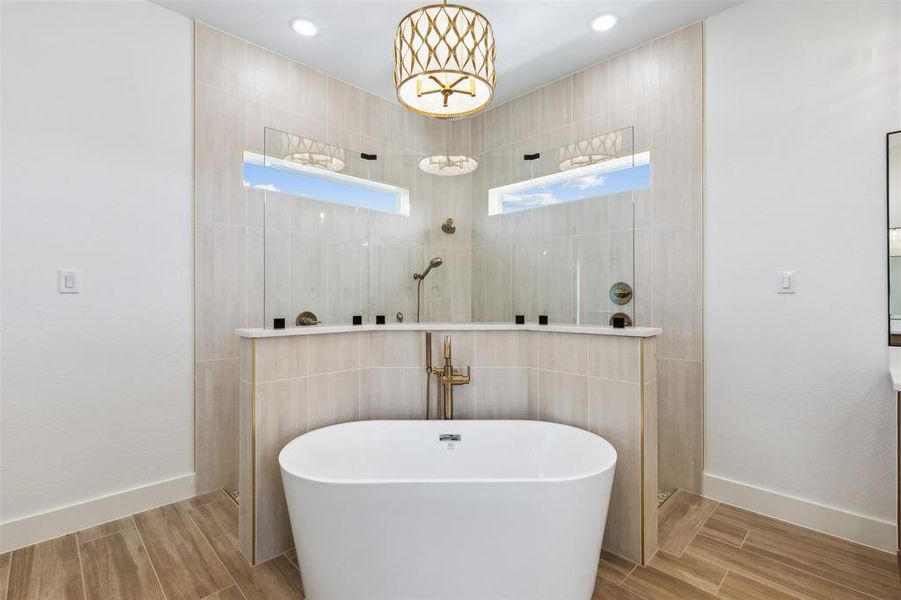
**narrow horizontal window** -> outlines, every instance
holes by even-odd
[[[327,202],[395,214],[410,215],[409,190],[383,183],[281,159],[273,158],[250,152],[244,152],[243,177],[245,186]]]
[[[643,152],[638,154],[623,156],[511,184],[489,189],[489,215],[505,214],[550,205],[580,201],[610,194],[615,194],[649,187],[651,182],[650,165],[650,152]]]

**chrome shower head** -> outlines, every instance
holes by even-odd
[[[413,278],[416,280],[422,280],[427,276],[431,269],[439,267],[443,264],[443,260],[439,257],[436,257],[431,259],[426,269],[421,273],[414,273]]]

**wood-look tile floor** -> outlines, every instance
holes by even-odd
[[[0,555],[0,600],[264,600],[303,599],[296,554],[292,551],[252,568],[239,552],[237,538],[237,505],[223,492],[216,492],[152,510],[12,552]],[[604,551],[601,557],[593,600],[742,599],[752,600],[901,598],[898,570],[895,556],[679,491],[661,506],[659,516],[660,550],[645,568]]]

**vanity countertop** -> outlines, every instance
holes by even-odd
[[[893,384],[893,389],[897,392],[901,392],[901,347],[889,347],[889,369]]]
[[[609,326],[553,324],[549,325],[540,325],[533,323],[522,325],[506,323],[432,323],[419,323],[375,325],[371,324],[359,325],[319,325],[278,329],[250,328],[236,330],[237,335],[244,338],[261,338],[370,331],[534,331],[596,335],[607,335],[629,337],[653,337],[661,334],[663,329],[650,327],[638,327],[614,328]]]
[[[893,384],[893,389],[897,392],[901,392],[901,365],[892,364],[890,367],[890,372]]]

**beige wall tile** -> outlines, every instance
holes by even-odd
[[[256,500],[255,504],[256,522],[256,562],[261,563],[293,547],[293,542],[278,462],[278,454],[287,443],[308,430],[308,399],[307,378],[299,378],[258,384],[256,398]]]
[[[415,331],[407,332],[388,332],[372,331],[369,335],[369,367],[425,367],[425,350],[424,333]],[[439,355],[433,354],[436,361]]]
[[[267,338],[257,340],[257,351],[256,374],[258,383],[300,377],[308,375],[309,341],[309,336],[287,336],[283,337]]]
[[[236,445],[238,434],[238,385],[240,369],[240,359],[213,360],[196,363],[195,386],[195,456],[196,488],[198,493],[205,493],[219,488],[235,489],[238,483],[238,451]]]
[[[546,238],[537,243],[536,261],[537,265],[536,279],[537,285],[537,309],[539,314],[548,315],[550,323],[572,323],[574,315],[574,281],[575,277],[573,239],[569,237]]]
[[[620,337],[612,336],[587,336],[588,372],[591,376],[638,383],[640,379],[640,360],[641,338]]]
[[[288,83],[291,79],[291,61],[283,57],[252,44],[248,44],[246,52],[247,67],[250,80],[246,91],[249,97],[257,101],[264,102],[275,107],[286,110],[291,110],[291,87]]]
[[[194,59],[195,81],[207,83],[218,87],[222,86],[223,41],[226,36],[222,32],[195,21],[194,29],[195,43],[195,55]]]
[[[477,331],[475,335],[475,357],[472,364],[480,368],[489,367],[537,367],[535,348],[529,331]]]
[[[311,430],[338,423],[359,420],[360,370],[347,371],[309,377],[309,429]]]
[[[654,237],[654,277],[655,319],[664,332],[659,341],[658,353],[661,357],[700,361],[703,356],[701,234],[702,224],[698,222],[656,227]]]
[[[237,220],[245,214],[243,208],[244,198],[242,156],[244,132],[244,108],[240,96],[226,92],[203,83],[197,83],[195,87],[195,157],[196,221],[201,222],[210,222],[240,224]]]
[[[321,121],[326,121],[327,101],[327,86],[326,81],[327,77],[324,73],[299,63],[291,63],[291,110],[295,113]],[[293,132],[300,135],[310,135],[304,131]]]
[[[245,231],[246,289],[246,315],[245,322],[247,327],[264,327],[265,319],[264,294],[264,251],[263,230],[259,228],[253,228],[247,227]]]
[[[514,142],[535,137],[539,135],[543,129],[542,120],[544,116],[544,95],[541,89],[515,99],[510,102],[510,141]]]
[[[645,478],[644,484],[645,520],[644,525],[645,562],[649,561],[658,548],[657,491],[661,489],[669,489],[660,484],[659,465],[658,384],[657,380],[644,384],[644,430],[645,448],[644,452]],[[703,466],[699,464],[696,468],[699,474]]]
[[[539,420],[539,373],[538,369],[529,369],[528,402],[528,418],[532,420]]]
[[[239,399],[238,403],[239,417],[239,497],[246,499],[239,504],[239,528],[238,532],[239,546],[242,553],[248,560],[252,560],[255,542],[253,535],[254,511],[254,503],[252,499],[255,493],[253,486],[254,455],[253,442],[253,387],[251,383],[242,381],[239,385]]]
[[[253,364],[254,340],[246,338],[241,338],[239,343],[240,349],[240,366],[239,377],[240,381],[252,382],[253,370]]]
[[[423,419],[425,414],[425,368],[372,368],[361,371],[361,390],[360,419]]]
[[[659,412],[658,417],[659,463],[660,485],[667,489],[679,488],[699,494],[703,464],[703,364],[699,362],[659,358],[658,363],[658,376],[657,383]]]
[[[573,120],[578,121],[599,115],[606,114],[608,107],[607,98],[609,61],[603,61],[573,75]],[[594,134],[599,134],[605,132],[599,131]]]
[[[543,370],[538,373],[539,393],[539,419],[547,421],[551,421],[587,429],[588,419],[588,377],[574,374]]]
[[[327,77],[327,105],[328,109],[327,118],[328,123],[344,130],[356,132],[361,132],[362,109],[364,93],[358,89],[332,77]]]
[[[357,336],[359,349],[360,363],[360,368],[363,369],[368,368],[371,364],[371,342],[372,332],[360,332]]]
[[[495,107],[483,113],[483,117],[485,126],[485,149],[494,149],[510,142],[510,104],[503,104]]]
[[[546,131],[572,123],[572,99],[573,77],[567,77],[541,88],[543,96],[542,128]]]
[[[589,336],[584,335],[547,332],[538,332],[537,337],[537,363],[539,369],[564,372],[584,375],[588,375],[588,354]]]
[[[358,333],[341,333],[309,336],[309,375],[316,375],[337,371],[358,370],[360,365]]]
[[[593,378],[589,380],[589,430],[603,437],[613,445],[617,452],[617,463],[604,541],[605,549],[636,562],[640,562],[640,551],[641,533],[640,529],[641,489],[640,471],[641,449],[640,397],[639,384]]]
[[[647,384],[657,379],[657,337],[652,338],[646,338],[642,340],[642,357],[643,361],[642,365],[643,379],[643,383]]]
[[[529,393],[530,375],[531,369],[523,368],[480,368],[473,370],[473,379],[476,385],[476,417],[480,419],[530,419]]]
[[[196,361],[224,358],[230,358],[239,356],[238,339],[233,331],[245,325],[246,307],[244,256],[245,237],[243,228],[228,225],[196,223],[196,267],[195,303]]]

